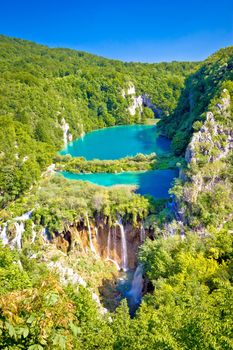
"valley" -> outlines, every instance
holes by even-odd
[[[54,49],[19,39],[0,36],[0,236],[0,348],[5,349],[27,349],[31,350],[54,349],[130,349],[135,350],[158,349],[180,350],[191,349],[232,349],[232,283],[233,181],[232,177],[233,123],[233,47],[223,48],[202,62],[177,62],[152,64],[126,63],[68,49]],[[155,126],[154,117],[159,118]]]

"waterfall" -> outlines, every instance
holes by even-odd
[[[106,260],[112,262],[116,267],[119,272],[121,268],[120,267],[116,260],[115,261],[116,255],[116,229],[114,232],[114,238],[113,236],[114,242],[113,241],[114,249],[114,259],[111,258],[111,252],[112,238],[111,240],[112,236],[112,233],[110,229],[109,229],[108,233],[107,246],[107,256]]]
[[[124,228],[121,222],[117,221],[116,225],[117,224],[120,228],[121,238],[121,251],[122,269],[125,271],[129,270],[128,269],[128,257],[127,246],[126,237],[125,233]]]
[[[12,220],[17,221],[24,221],[29,220],[34,209],[31,210],[18,217],[16,217]]]
[[[89,221],[88,215],[86,212],[86,217],[88,229],[88,233],[89,237],[90,248],[92,252],[96,253],[95,247],[94,247],[92,239],[92,235]]]
[[[102,255],[101,254],[101,250],[100,247],[101,249],[101,244],[100,239],[98,227],[95,226],[94,228],[96,235],[97,249],[98,256]]]
[[[3,227],[3,228],[0,234],[0,238],[2,241],[3,245],[7,245],[9,242],[7,235],[7,225],[6,223]]]
[[[85,132],[82,132],[81,135],[81,140],[83,141],[85,134]]]
[[[35,225],[33,221],[32,223],[32,236],[31,243],[33,244],[35,242],[36,236],[36,231],[34,229]]]
[[[114,227],[113,238],[113,243],[114,257],[113,256],[114,260],[115,261],[116,261],[117,253],[116,255],[117,251],[117,242],[116,231],[116,227]]]
[[[127,293],[129,298],[132,298],[132,302],[135,304],[139,304],[141,300],[142,295],[143,283],[143,269],[142,265],[138,265],[134,274],[130,291]]]
[[[65,126],[63,130],[63,138],[64,144],[66,147],[68,140],[68,132],[69,128],[68,124],[65,124]]]
[[[61,125],[61,127],[63,131],[63,138],[65,148],[68,142],[68,138],[69,124],[67,123],[66,122],[64,118],[62,118]]]
[[[44,241],[47,242],[48,240],[47,232],[47,228],[45,228],[43,227],[40,234]]]
[[[83,141],[85,134],[83,127],[83,123],[81,126],[82,131],[81,132],[81,136],[80,134],[81,137],[82,142]]]
[[[141,224],[140,231],[140,242],[144,242],[146,238],[146,235],[145,230],[143,224]]]
[[[10,245],[12,248],[16,246],[17,246],[18,250],[22,248],[22,235],[24,231],[24,221],[29,220],[34,209],[33,209],[29,211],[20,216],[16,217],[13,219],[16,231],[16,234],[14,238],[11,242]],[[0,235],[0,238],[5,246],[7,244],[9,243],[9,240],[7,236],[7,223],[5,223]]]
[[[111,245],[111,232],[110,228],[108,232],[107,247],[107,259],[110,259],[111,258],[111,254],[110,256],[111,252],[110,253]]]
[[[16,222],[15,221],[15,226],[16,232],[15,236],[10,245],[12,246],[10,247],[18,246],[16,247],[20,250],[22,247],[22,235],[24,231],[24,223],[21,221],[20,223]]]
[[[98,246],[100,244],[99,237],[99,232],[98,227],[96,227],[94,228],[96,235],[96,239]]]

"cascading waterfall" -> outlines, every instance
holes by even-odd
[[[0,238],[2,241],[3,245],[7,245],[9,242],[7,235],[7,225],[6,223],[3,227],[2,232],[1,230]]]
[[[86,212],[86,217],[88,229],[89,240],[90,246],[91,251],[95,253],[96,255],[96,251],[94,245],[93,246],[92,236],[89,220],[88,215]]]
[[[18,217],[16,217],[12,220],[17,221],[24,221],[29,220],[34,209],[31,210]]]
[[[35,225],[33,221],[32,223],[32,236],[31,243],[33,244],[35,242],[36,236],[36,231],[34,229]]]
[[[115,223],[119,226],[121,235],[121,250],[122,268],[125,271],[129,270],[128,269],[128,257],[127,246],[126,237],[123,225],[122,224],[120,221],[118,221]]]
[[[47,232],[47,228],[45,228],[43,227],[40,234],[44,241],[47,242],[48,240]]]
[[[117,238],[116,231],[116,227],[114,227],[113,236],[113,244],[114,256],[113,258],[115,262],[117,257],[117,256],[116,252],[117,254]]]
[[[110,228],[108,232],[107,247],[107,259],[110,259],[111,258],[110,254],[111,244],[111,231]]]
[[[113,241],[114,248],[114,259],[111,258],[111,254],[112,236],[112,232],[110,228],[108,232],[107,247],[107,261],[111,261],[116,267],[119,272],[121,268],[120,267],[116,260],[116,231],[115,229],[113,238],[114,242]]]
[[[68,132],[69,128],[67,124],[66,125],[63,132],[64,132],[63,135],[63,139],[65,147],[66,146],[68,142]]]
[[[144,242],[146,238],[145,228],[144,228],[143,224],[141,224],[140,231],[140,242]]]
[[[127,294],[128,298],[132,300],[128,300],[132,303],[131,304],[137,305],[140,304],[142,296],[143,284],[143,269],[142,265],[138,265],[136,269],[134,274],[130,291]]]
[[[94,228],[96,235],[96,239],[98,246],[100,244],[99,233],[98,227],[96,227]]]
[[[33,209],[29,211],[20,216],[16,217],[13,219],[16,231],[16,234],[14,238],[11,242],[10,245],[12,248],[16,246],[17,246],[18,250],[22,248],[22,235],[24,231],[24,223],[22,222],[29,220],[34,209]],[[7,221],[4,225],[0,235],[0,239],[1,239],[4,245],[9,244],[9,240],[7,236]]]
[[[83,141],[85,134],[83,127],[83,123],[81,126],[82,131],[81,132],[81,136],[80,134],[81,137],[82,142]]]
[[[64,118],[63,118],[61,122],[61,124],[62,122],[61,127],[63,131],[63,138],[64,146],[66,147],[68,142],[68,138],[69,124],[67,123],[66,122]]]
[[[24,231],[24,224],[22,220],[19,224],[19,222],[15,222],[15,226],[16,232],[15,236],[10,245],[12,246],[10,247],[15,247],[15,246],[20,250],[22,247],[22,235]]]
[[[29,220],[34,209],[31,210],[18,217],[16,217],[14,218],[15,224],[16,234],[10,245],[12,246],[10,247],[15,247],[15,246],[20,250],[22,247],[22,235],[25,229],[24,221],[25,221]]]

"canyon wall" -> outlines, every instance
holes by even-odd
[[[76,250],[81,252],[79,253],[86,253],[89,249],[98,256],[116,265],[118,270],[122,269],[126,270],[135,268],[137,261],[137,255],[138,249],[145,239],[147,234],[142,224],[140,222],[137,227],[134,227],[130,224],[123,225],[120,221],[118,221],[110,227],[102,221],[94,224],[87,219],[77,224],[70,225],[63,233],[56,236],[54,240],[57,247],[65,252],[69,252],[71,250]]]

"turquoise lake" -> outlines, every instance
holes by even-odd
[[[160,155],[170,153],[170,141],[164,137],[158,135],[155,125],[129,125],[127,126],[120,126],[107,128],[91,132],[85,135],[82,139],[78,139],[68,144],[66,148],[59,152],[63,155],[68,154],[74,157],[84,157],[88,160],[95,159],[117,159],[129,156],[133,156],[138,153],[149,154],[153,152]],[[166,170],[158,170],[143,172],[126,172],[114,174],[107,173],[77,174],[66,172],[60,172],[66,179],[86,181],[93,183],[100,186],[127,185],[133,185],[137,186],[136,192],[144,195],[149,194],[157,198],[165,198],[169,197],[168,192],[172,185],[173,179],[179,175],[177,169],[168,169]]]
[[[68,144],[66,148],[60,151],[60,154],[64,155],[69,154],[74,157],[84,156],[87,160],[98,159],[105,159],[105,160],[122,158],[128,156],[133,156],[138,153],[149,154],[153,152],[160,154],[168,153],[170,150],[170,142],[167,138],[160,136],[156,133],[156,125],[129,125],[125,126],[120,126],[101,129],[86,134],[82,139],[80,138]]]
[[[178,171],[174,169],[168,169],[166,170],[159,170],[144,172],[127,172],[116,174],[107,173],[81,174],[77,174],[66,172],[59,172],[67,179],[87,181],[101,186],[126,185],[134,185],[138,186],[137,193],[144,195],[149,194],[157,198],[168,198],[168,191],[172,184],[173,179],[178,176]]]

